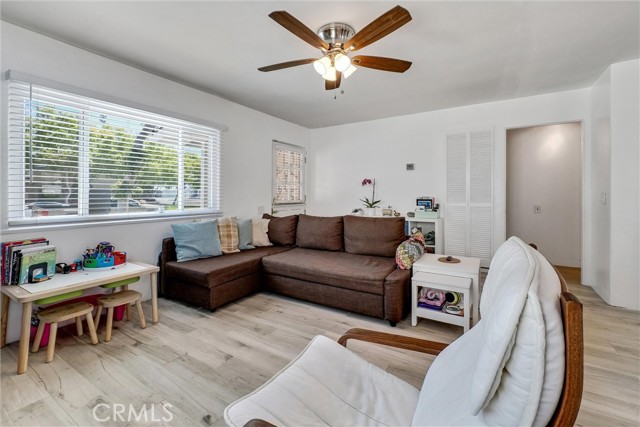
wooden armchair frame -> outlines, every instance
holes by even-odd
[[[563,388],[558,405],[548,427],[570,427],[574,425],[580,407],[583,389],[584,354],[583,335],[583,323],[582,304],[573,294],[569,293],[566,282],[560,273],[556,270],[561,283],[561,304],[565,342],[565,375]],[[358,328],[352,328],[339,338],[338,343],[346,347],[349,340],[357,340],[410,350],[437,356],[448,344],[439,342]],[[246,423],[244,427],[269,427],[273,425],[263,420],[254,419]]]

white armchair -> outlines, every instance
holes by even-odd
[[[358,329],[349,330],[337,343],[326,337],[316,336],[302,353],[274,377],[255,391],[228,406],[223,413],[228,426],[246,426],[289,425],[293,426],[330,425],[353,426],[386,425],[392,426],[495,425],[572,426],[577,416],[582,394],[583,368],[582,305],[566,288],[566,283],[544,257],[517,238],[511,238],[501,246],[494,257],[485,285],[480,308],[482,319],[475,327],[449,345],[420,339]],[[370,363],[344,347],[349,339],[357,339],[436,355],[420,390]]]

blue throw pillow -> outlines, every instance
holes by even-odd
[[[172,224],[174,239],[176,246],[177,261],[181,262],[196,259],[222,255],[220,244],[220,240],[216,220],[211,221],[206,221],[182,224]]]
[[[246,219],[244,220],[237,220],[238,233],[239,237],[239,243],[238,247],[240,250],[253,249],[256,247],[252,245],[253,241],[252,220],[250,219]]]

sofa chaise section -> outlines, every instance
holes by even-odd
[[[262,288],[262,266],[261,261],[263,257],[289,250],[289,248],[276,246],[260,247],[250,250],[227,254],[217,257],[198,259],[185,262],[177,262],[175,252],[175,243],[173,238],[164,238],[163,243],[163,248],[161,256],[161,294],[166,297],[175,299],[212,310],[242,298],[259,292]]]

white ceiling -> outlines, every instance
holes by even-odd
[[[315,128],[586,87],[595,81],[609,64],[640,57],[640,2],[582,1],[537,2],[379,1],[368,2],[302,1],[279,2],[215,1],[1,1],[2,19],[79,47],[309,128]],[[267,16],[274,10],[286,10],[315,31],[324,24],[335,21],[349,23],[356,31],[399,3],[411,13],[413,20],[390,35],[361,50],[357,54],[392,57],[413,61],[412,66],[404,75],[361,68],[343,84],[344,94],[325,90],[322,78],[308,65],[266,73],[257,71],[258,67],[286,61],[320,56],[320,52],[287,31]]]

